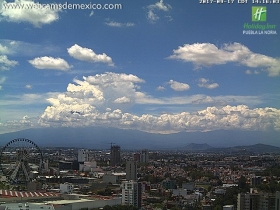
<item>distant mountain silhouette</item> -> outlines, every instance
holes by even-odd
[[[244,146],[237,146],[232,148],[236,150],[241,150],[256,153],[267,153],[276,152],[280,152],[280,147],[273,146],[264,144],[254,144],[256,145]]]
[[[205,143],[203,144],[190,143],[192,144],[188,144],[187,146],[179,148],[179,150],[192,151],[199,151],[206,150],[214,148]]]
[[[113,128],[97,127],[69,128],[44,128],[30,129],[4,134],[0,134],[0,146],[6,144],[13,139],[18,138],[26,138],[32,140],[40,147],[44,147],[48,146],[53,147],[73,147],[97,149],[108,149],[111,142],[120,145],[122,149],[137,149],[169,150],[187,147],[192,148],[193,150],[201,148],[206,149],[210,145],[215,148],[219,147],[226,148],[242,145],[250,145],[262,143],[271,145],[280,146],[280,132],[243,131],[226,130],[222,130],[206,132],[184,132],[172,134],[158,134],[142,132],[137,130],[125,130]],[[253,146],[250,146],[244,149],[248,149]],[[240,148],[237,146],[236,150]]]

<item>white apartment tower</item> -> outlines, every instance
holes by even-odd
[[[89,162],[89,154],[88,150],[80,149],[78,151],[78,162],[81,163],[85,162]]]
[[[137,181],[124,181],[122,184],[122,204],[127,205],[132,205],[138,208],[142,207],[141,206],[141,183],[135,182]]]

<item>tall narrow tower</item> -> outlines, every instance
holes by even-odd
[[[132,180],[136,181],[137,179],[137,163],[134,161],[127,161],[126,164],[126,180]]]
[[[147,149],[143,150],[142,149],[140,156],[140,162],[143,163],[148,163],[149,161],[149,153]]]
[[[110,165],[113,166],[121,165],[120,164],[121,160],[120,153],[120,146],[116,145],[112,146],[114,145],[111,145],[110,161]]]

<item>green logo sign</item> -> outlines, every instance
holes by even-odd
[[[252,8],[252,21],[266,21],[266,16],[267,12],[266,7],[262,7],[254,6]]]

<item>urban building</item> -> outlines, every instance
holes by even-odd
[[[89,162],[89,154],[88,150],[80,149],[78,151],[78,162],[80,163]]]
[[[134,161],[139,162],[140,162],[140,153],[134,153],[133,157],[134,155]]]
[[[142,197],[141,188],[141,183],[135,182],[137,181],[124,181],[122,184],[122,204],[127,205],[132,205],[138,208],[142,207],[141,206],[141,195]]]
[[[24,191],[3,190],[0,190],[0,203],[7,202],[5,203],[12,202],[10,203],[21,202],[28,202],[32,200],[33,202],[38,200],[38,201],[46,199],[57,199],[61,196],[57,193],[53,192],[44,192],[38,191],[34,192]]]
[[[54,206],[49,204],[39,203],[5,203],[5,202],[0,204],[0,210],[39,210],[37,209],[44,210],[55,210]]]
[[[18,201],[21,203],[9,202],[11,203],[5,202],[0,203],[0,210],[55,210],[76,210],[85,209],[102,208],[107,205],[111,206],[120,205],[121,203],[121,198],[117,197],[106,196],[106,197],[99,196],[95,197],[94,196],[90,197],[91,196],[77,195],[70,195],[64,194],[63,199],[62,198],[58,198],[53,200],[48,200],[47,202],[42,199],[40,200],[36,203],[25,202],[22,200]],[[28,198],[32,200],[32,197]]]
[[[87,172],[91,172],[97,170],[97,165],[96,161],[92,161],[90,162],[84,162],[79,164],[79,171]]]
[[[234,210],[234,205],[225,205],[224,207],[223,205],[223,210]]]
[[[280,192],[276,192],[275,195],[275,210],[280,210]]]
[[[103,175],[102,179],[104,183],[110,183],[114,184],[121,183],[122,180],[125,180],[126,173],[107,173]]]
[[[280,210],[279,199],[280,201],[280,192],[272,193],[253,193],[252,191],[249,193],[239,193],[238,196],[237,206],[237,210]]]
[[[182,188],[187,190],[192,191],[195,189],[195,183],[194,182],[191,182],[187,183],[182,183]]]
[[[208,205],[202,205],[202,210],[212,210],[213,209],[211,205],[207,204]]]
[[[185,189],[173,189],[172,192],[172,196],[175,197],[179,196],[180,197],[186,197],[187,195],[187,190]]]
[[[72,184],[68,183],[63,183],[65,184],[60,184],[60,192],[63,193],[71,194],[73,192],[74,186]]]
[[[137,163],[134,161],[127,161],[126,164],[126,180],[137,180]]]
[[[142,150],[140,156],[140,162],[143,163],[148,163],[149,161],[149,154],[148,150]]]
[[[72,170],[73,168],[73,162],[65,161],[61,161],[63,160],[59,161],[59,170]]]
[[[111,145],[110,158],[110,164],[111,166],[115,166],[120,165],[121,160],[120,151],[120,146],[114,145],[115,146]]]
[[[260,176],[254,176],[256,177],[252,177],[251,180],[251,185],[254,187],[260,184],[261,184],[262,177]]]
[[[170,180],[168,177],[167,179],[162,181],[162,187],[166,189],[177,189],[176,181],[174,180]]]

